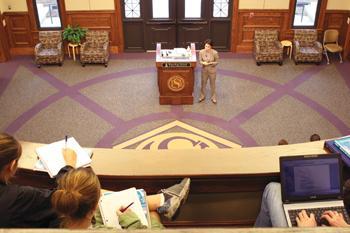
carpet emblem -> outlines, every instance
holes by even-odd
[[[148,150],[175,149],[209,149],[232,148],[237,148],[241,147],[240,145],[194,127],[179,121],[174,121],[137,137],[115,146],[114,149],[125,149]]]

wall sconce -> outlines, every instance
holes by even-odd
[[[11,5],[8,5],[7,9],[8,7],[8,10],[10,10],[12,9]]]

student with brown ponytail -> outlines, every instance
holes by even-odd
[[[52,206],[60,217],[61,223],[61,227],[72,229],[86,229],[91,227],[98,228],[104,227],[102,221],[100,214],[97,207],[101,192],[101,188],[98,178],[90,168],[79,168],[65,173],[58,181],[58,185],[57,189],[52,196]],[[181,183],[174,185],[167,189],[161,190],[159,194],[147,196],[147,200],[151,216],[151,229],[160,229],[164,228],[161,222],[158,214],[162,214],[171,220],[179,210],[180,206],[184,203],[188,195],[190,183],[190,178],[184,178]],[[119,222],[122,227],[126,229],[139,229],[146,228],[141,223],[136,214],[131,211],[131,209],[128,209],[122,213],[118,210],[115,214],[119,216]],[[96,222],[92,224],[94,217],[96,217]]]
[[[3,133],[0,136],[0,217],[0,228],[26,228],[57,227],[57,217],[51,206],[51,198],[52,190],[35,188],[36,187],[22,186],[9,183],[11,179],[15,174],[22,151],[20,143],[13,137],[7,134]],[[69,149],[63,150],[63,152],[67,165],[74,167],[76,162],[76,156],[75,152]],[[60,174],[66,171],[67,167],[61,169]]]

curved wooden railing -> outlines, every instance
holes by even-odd
[[[144,188],[148,194],[154,193],[177,182],[184,177],[191,177],[192,181],[190,194],[188,202],[184,206],[177,220],[172,222],[165,222],[166,226],[196,227],[201,226],[252,226],[259,210],[262,191],[268,182],[279,180],[279,157],[288,155],[321,154],[327,153],[323,148],[324,141],[278,146],[256,147],[227,149],[187,150],[122,150],[102,148],[93,148],[93,160],[91,166],[99,177],[103,188],[114,190],[121,190],[131,187]],[[43,144],[28,142],[21,142],[23,149],[23,154],[19,162],[20,169],[17,174],[15,182],[22,184],[44,187],[54,187],[54,181],[45,173],[32,170],[37,159],[35,149]]]

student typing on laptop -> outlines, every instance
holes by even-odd
[[[309,227],[313,227],[323,225],[327,225],[341,227],[348,227],[349,218],[343,204],[341,169],[339,157],[335,155],[316,155],[312,156],[302,156],[284,157],[280,159],[281,183],[271,183],[266,186],[263,194],[260,212],[255,223],[255,227],[286,227],[290,226]],[[344,193],[347,197],[350,193]],[[346,188],[344,192],[349,192]],[[296,213],[294,217],[292,211]],[[325,207],[320,209],[317,207]]]
[[[284,213],[282,200],[281,193],[281,188],[280,183],[272,182],[265,187],[262,199],[261,208],[258,216],[255,222],[255,227],[289,227]],[[349,225],[344,221],[344,217],[340,214],[336,212],[326,212],[323,217],[328,221],[330,226],[339,227],[349,227]],[[296,224],[300,227],[313,227],[318,225],[313,214],[308,215],[305,210],[300,212],[298,216],[299,220]]]

